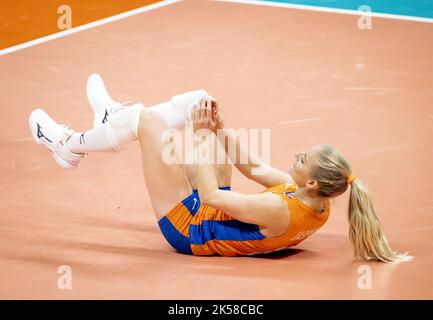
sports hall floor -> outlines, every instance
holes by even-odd
[[[360,3],[352,0],[352,6],[323,8],[327,1],[294,1],[298,6],[285,3],[199,0],[177,1],[126,1],[121,9],[108,1],[95,1],[92,7],[80,7],[79,1],[69,1],[75,28],[56,35],[58,1],[32,1],[2,2],[0,12],[0,284],[1,299],[433,299],[433,200],[432,193],[433,167],[433,26],[432,1],[411,1],[428,6],[411,11],[405,7],[405,1],[395,1],[393,8],[382,8],[372,19],[372,29],[363,30],[358,27],[359,15],[353,14]],[[354,173],[370,187],[386,236],[394,249],[416,256],[412,262],[395,264],[365,263],[353,259],[346,216],[347,194],[336,200],[327,226],[295,248],[281,253],[256,257],[196,257],[174,253],[159,231],[142,178],[139,144],[120,154],[92,154],[74,171],[61,170],[45,150],[33,142],[27,120],[33,108],[43,108],[58,121],[78,130],[88,129],[92,124],[92,111],[86,99],[86,79],[94,71],[102,75],[111,94],[120,101],[133,100],[148,105],[156,104],[184,91],[204,89],[218,99],[229,126],[235,128],[269,128],[271,132],[271,164],[283,170],[292,165],[294,152],[322,143],[330,143],[342,150],[352,163]],[[233,190],[252,194],[263,189],[234,172]],[[72,269],[72,290],[58,289],[59,267],[65,265]],[[371,270],[372,287],[364,289],[358,285],[364,270]],[[116,15],[145,7],[135,14]],[[374,14],[376,1],[370,1]],[[87,24],[109,18],[102,23]]]

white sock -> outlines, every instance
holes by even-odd
[[[74,133],[67,142],[71,152],[78,153],[101,152],[113,152],[120,151],[138,138],[138,128],[140,111],[145,107],[141,104],[136,104],[120,110],[110,116],[109,120],[100,126],[88,131]],[[201,98],[208,94],[205,90],[196,90],[174,96],[171,100],[147,108],[159,114],[169,128],[178,128],[183,127],[186,121],[191,119],[191,110],[193,105]]]
[[[137,104],[118,111],[110,116],[109,120],[102,125],[89,131],[75,133],[68,139],[67,144],[71,152],[78,153],[101,152],[116,152],[126,148],[126,146],[138,138],[138,129],[140,112],[145,108],[142,104]]]

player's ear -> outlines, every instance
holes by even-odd
[[[319,186],[317,180],[309,179],[308,178],[306,185],[307,190],[313,191],[318,190]]]

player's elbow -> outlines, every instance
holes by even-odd
[[[200,203],[206,205],[211,205],[209,204],[213,201],[211,201],[211,197],[209,195],[205,194],[206,195],[200,194],[199,195],[200,199]]]
[[[216,199],[216,192],[202,191],[199,190],[199,195],[201,204],[203,204],[211,206],[215,203]]]

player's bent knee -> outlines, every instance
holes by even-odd
[[[182,108],[186,106],[189,106],[195,103],[200,99],[208,95],[207,91],[202,89],[186,92],[178,95],[173,96],[171,100],[175,108]]]

